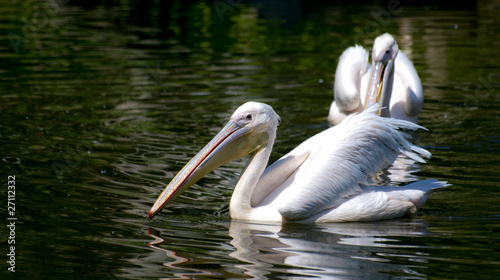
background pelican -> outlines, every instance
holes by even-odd
[[[447,183],[434,180],[426,180],[410,184],[404,187],[378,186],[370,186],[372,177],[381,169],[391,164],[400,153],[420,162],[424,162],[420,155],[430,157],[429,152],[408,142],[409,135],[401,129],[416,130],[419,126],[410,122],[391,118],[382,118],[374,113],[379,105],[372,106],[361,113],[349,116],[340,124],[324,131],[310,138],[266,169],[267,164],[276,136],[276,131],[280,118],[269,105],[255,102],[247,102],[235,111],[227,124],[173,179],[158,198],[148,214],[150,218],[156,214],[169,202],[212,170],[230,161],[247,155],[251,156],[234,190],[230,204],[230,215],[232,219],[266,222],[299,221],[306,222],[328,222],[369,221],[393,218],[414,213],[426,200],[432,189],[445,187]]]
[[[420,79],[412,63],[404,53],[400,51],[395,40],[391,35],[386,33],[376,38],[374,42],[372,54],[372,66],[368,62],[368,51],[357,45],[349,48],[340,56],[335,75],[334,90],[334,100],[331,105],[328,119],[331,124],[338,124],[348,115],[353,112],[360,112],[372,104],[377,102],[382,106],[381,116],[403,119],[416,123],[418,114],[422,108],[423,100],[423,91]]]

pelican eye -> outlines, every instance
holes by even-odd
[[[251,114],[247,114],[246,119],[248,120],[252,120],[252,115]]]
[[[390,52],[390,50],[388,49],[384,52],[387,54],[391,53]]]

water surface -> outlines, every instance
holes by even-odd
[[[273,4],[257,1],[227,4],[190,1],[127,1],[54,1],[41,2],[25,1],[0,1],[0,137],[2,185],[7,186],[7,176],[16,175],[16,272],[1,271],[7,277],[23,279],[120,278],[143,279],[269,278],[430,279],[495,279],[500,272],[500,169],[499,91],[500,87],[500,5],[494,1],[446,6],[431,4],[416,6],[407,1],[394,6],[381,3],[348,5],[278,1]],[[416,142],[434,155],[426,164],[410,166],[403,174],[388,174],[384,180],[397,185],[421,179],[436,178],[449,181],[454,186],[433,194],[415,219],[399,219],[381,222],[299,226],[276,226],[230,221],[228,210],[230,196],[247,159],[235,161],[206,176],[153,220],[147,220],[147,212],[160,192],[186,162],[217,133],[238,106],[249,100],[270,103],[282,119],[271,161],[276,160],[304,140],[328,127],[326,118],[333,96],[332,89],[337,58],[348,45],[361,44],[370,48],[374,38],[385,31],[395,35],[400,48],[412,59],[424,86],[425,101],[418,123],[430,130],[416,133]],[[7,218],[7,187],[3,187],[1,210]],[[10,235],[3,226],[3,241]],[[9,248],[2,240],[2,254]]]

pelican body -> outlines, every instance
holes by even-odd
[[[328,119],[330,123],[335,125],[339,123],[348,115],[354,112],[360,112],[376,102],[380,104],[379,112],[381,116],[402,119],[416,123],[418,114],[421,110],[423,102],[423,91],[421,82],[416,70],[409,58],[399,48],[395,40],[391,35],[386,33],[375,39],[372,52],[372,65],[370,65],[368,51],[357,45],[346,49],[340,57],[336,70],[334,86],[334,100],[331,105]]]
[[[426,200],[433,189],[446,187],[446,183],[433,179],[416,182],[403,187],[387,186],[374,186],[372,180],[378,171],[389,166],[401,153],[419,162],[425,162],[420,156],[431,157],[429,152],[408,142],[409,135],[404,131],[411,131],[422,127],[410,122],[391,118],[383,118],[377,115],[378,104],[372,106],[360,113],[349,116],[340,124],[330,128],[310,138],[271,165],[266,168],[276,136],[276,131],[280,119],[271,106],[256,102],[247,102],[236,110],[225,127],[177,174],[161,194],[149,212],[150,219],[186,189],[215,168],[235,159],[249,155],[250,158],[234,190],[230,203],[230,215],[232,219],[270,223],[279,223],[287,221],[312,223],[362,221],[372,221],[400,217],[407,214],[414,214]]]

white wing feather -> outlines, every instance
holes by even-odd
[[[283,158],[293,155],[310,154],[307,158],[287,180],[286,187],[279,196],[280,201],[279,212],[286,220],[298,220],[305,219],[324,210],[338,206],[351,196],[363,191],[361,185],[370,184],[373,177],[379,171],[388,166],[396,159],[399,154],[403,154],[419,162],[425,162],[420,156],[430,157],[430,153],[422,148],[412,145],[408,140],[411,136],[405,131],[423,128],[411,122],[396,119],[379,117],[375,113],[379,106],[375,103],[362,113],[350,115],[338,125],[322,132],[304,142]],[[305,172],[309,176],[300,176]]]

